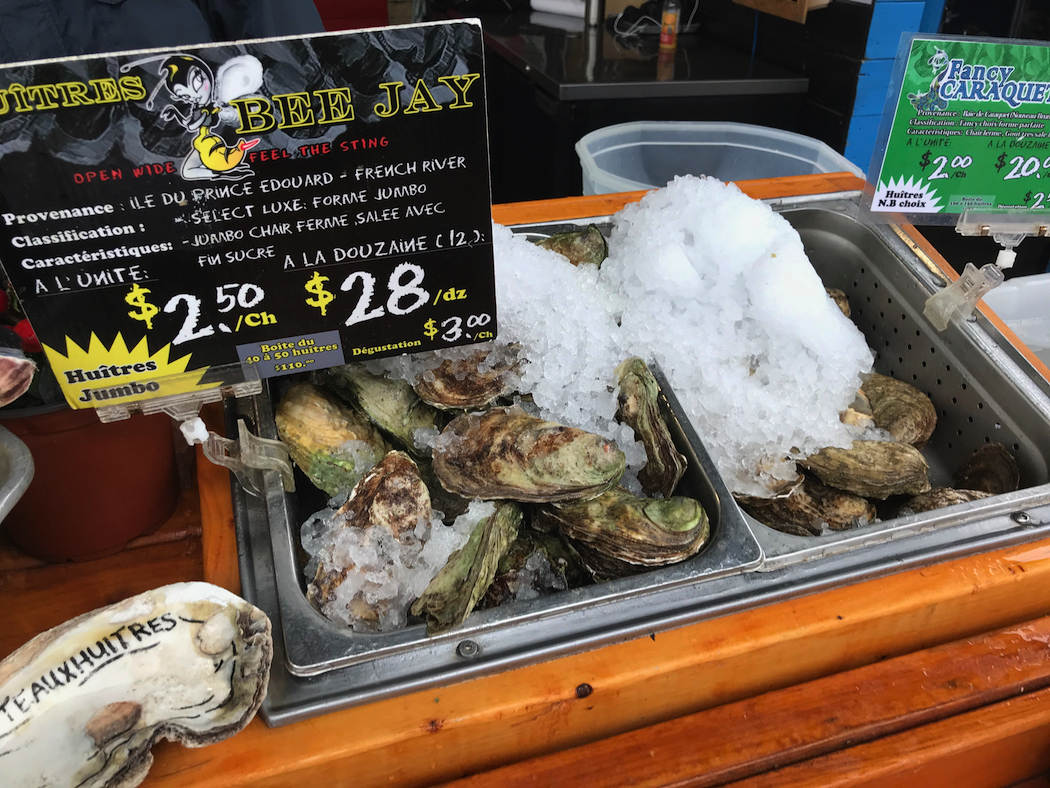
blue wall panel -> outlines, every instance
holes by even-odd
[[[925,10],[925,2],[918,0],[880,0],[874,4],[865,57],[871,59],[895,58],[902,32],[912,33],[919,32]]]
[[[867,173],[878,132],[882,118],[882,114],[875,115],[859,116],[855,115],[851,118],[844,155],[848,159]]]
[[[895,60],[889,59],[882,60],[868,60],[862,63],[859,76],[853,111],[854,115],[882,114],[887,97],[887,92]]]

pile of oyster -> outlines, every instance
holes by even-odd
[[[659,386],[642,358],[629,358],[616,369],[620,418],[644,445],[647,461],[638,478],[644,495],[639,497],[618,485],[625,470],[625,454],[606,437],[542,419],[528,412],[528,397],[514,396],[513,384],[523,360],[510,347],[442,360],[413,384],[374,373],[355,363],[330,369],[288,389],[275,412],[278,431],[294,461],[312,483],[343,503],[323,518],[325,534],[309,536],[310,520],[304,527],[304,544],[314,557],[306,567],[308,600],[326,616],[364,631],[386,630],[391,622],[426,621],[428,634],[439,634],[461,623],[472,610],[528,598],[687,560],[701,550],[710,536],[708,517],[699,501],[674,494],[686,467],[659,412]],[[440,567],[410,599],[394,588],[392,572],[419,570],[446,543],[453,523],[479,501],[491,502]]]
[[[799,462],[806,472],[772,498],[762,499],[739,495],[734,496],[743,509],[762,524],[798,536],[817,536],[833,531],[843,531],[872,522],[917,513],[1018,490],[1019,472],[1016,462],[1003,445],[990,443],[978,449],[953,475],[953,487],[931,487],[929,467],[921,451],[933,433],[938,418],[930,398],[910,384],[874,372],[867,376],[852,405],[839,416],[852,429],[856,437],[850,449],[827,447]],[[844,292],[828,288],[828,292],[848,318],[851,312]]]

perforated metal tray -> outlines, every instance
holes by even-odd
[[[1004,443],[1018,455],[1025,490],[831,536],[808,539],[784,535],[741,514],[712,468],[709,479],[718,496],[722,524],[711,546],[692,567],[673,567],[600,587],[567,592],[528,604],[483,612],[449,635],[429,640],[409,630],[373,641],[371,650],[359,646],[364,642],[324,620],[305,603],[294,549],[299,520],[275,472],[268,472],[266,500],[251,498],[233,484],[243,593],[270,615],[275,627],[275,662],[262,715],[271,726],[351,705],[492,673],[936,561],[1027,541],[1050,534],[1050,507],[1046,447],[1050,447],[1050,387],[983,317],[937,336],[921,318],[922,303],[943,281],[898,230],[857,220],[858,194],[773,201],[799,230],[815,266],[827,284],[849,292],[859,326],[878,353],[877,370],[912,378],[935,402],[942,420],[928,454],[936,484],[986,438]],[[265,392],[257,397],[227,402],[228,426],[245,417],[262,437],[274,437],[271,402]],[[681,419],[679,438],[691,444],[701,467],[710,462],[687,422]],[[762,551],[756,551],[747,537],[752,531]]]
[[[937,409],[938,425],[922,453],[930,466],[930,479],[933,486],[951,486],[952,475],[983,443],[1002,443],[1018,461],[1021,490],[1017,493],[877,523],[854,530],[809,538],[779,533],[748,518],[766,553],[765,569],[906,536],[955,523],[988,517],[995,512],[1050,500],[1050,402],[1045,381],[984,316],[952,323],[944,333],[936,332],[921,313],[931,292],[944,284],[942,277],[898,228],[864,223],[848,214],[847,206],[832,203],[824,207],[783,206],[782,214],[798,229],[812,264],[826,286],[842,289],[850,300],[852,319],[876,354],[875,371],[909,382],[927,394]]]

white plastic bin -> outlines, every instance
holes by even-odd
[[[860,169],[824,143],[807,136],[766,127],[738,123],[641,121],[608,126],[585,135],[575,146],[582,166],[584,195],[631,191],[664,186],[677,175],[709,175],[724,181],[742,180],[847,171],[864,178]]]
[[[984,296],[984,300],[1035,354],[1050,367],[1050,273],[1011,278]]]

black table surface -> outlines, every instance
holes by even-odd
[[[564,101],[610,99],[788,94],[805,94],[809,81],[804,77],[759,61],[704,37],[702,31],[680,35],[674,53],[661,59],[657,35],[622,36],[605,27],[586,29],[582,19],[536,11],[513,11],[505,14],[479,14],[488,47],[528,77],[553,98]]]

